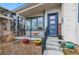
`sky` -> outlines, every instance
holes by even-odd
[[[5,8],[9,10],[12,10],[24,4],[22,3],[0,3],[0,6]]]

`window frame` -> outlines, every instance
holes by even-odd
[[[43,29],[37,31],[43,31],[45,28],[44,24],[45,25],[44,21],[45,23],[44,16],[39,16],[37,19],[40,18],[41,17],[43,18],[42,22],[43,21],[42,27],[43,25]],[[37,24],[38,24],[38,20],[37,20]],[[39,27],[39,25],[36,26]]]
[[[44,16],[37,16],[35,17],[29,17],[27,18],[31,20],[29,20],[30,22],[30,27],[32,28],[28,29],[24,29],[27,31],[31,31],[30,30],[32,31],[44,31],[45,27],[45,21],[44,23],[45,19],[44,21]],[[38,18],[41,17],[43,18],[43,29],[41,30],[38,29]],[[32,19],[36,19],[36,21],[37,29],[35,30],[36,29],[33,30],[32,27]],[[26,21],[28,21],[27,19]],[[26,24],[25,23],[25,25],[26,25]]]
[[[26,20],[25,25],[25,31],[30,31],[31,29],[31,18],[30,20]],[[27,29],[26,26],[26,22],[29,21],[30,25],[30,29]]]
[[[24,24],[25,26],[24,19],[19,16],[18,17],[18,22],[17,29],[18,31],[17,36],[24,35],[25,35],[24,31],[25,32]],[[23,34],[22,32],[23,30]],[[20,27],[20,25],[21,25],[21,26]]]
[[[32,28],[32,27],[33,21],[32,23],[33,20],[32,19],[36,19],[36,27],[38,27],[38,21],[37,17],[32,17],[31,19],[31,31],[37,31],[37,28],[36,30]]]

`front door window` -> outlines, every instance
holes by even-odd
[[[48,36],[57,36],[58,27],[57,29],[58,25],[57,26],[58,23],[58,17],[57,19],[58,15],[56,14],[48,14]]]

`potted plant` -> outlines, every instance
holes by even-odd
[[[29,43],[29,39],[22,39],[21,43],[22,41],[22,44],[26,44]]]
[[[62,39],[62,35],[58,35],[58,39]]]
[[[35,47],[36,46],[40,46],[41,44],[41,40],[36,39],[37,40],[34,40]]]

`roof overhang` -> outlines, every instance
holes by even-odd
[[[23,16],[23,17],[27,17],[35,14],[38,14],[46,10],[48,10],[52,8],[53,10],[53,8],[58,6],[58,7],[62,5],[59,3],[40,3],[38,4],[37,4],[31,7],[25,9],[19,12],[17,12],[17,14]]]
[[[23,10],[33,6],[39,4],[37,3],[26,3],[22,5],[13,10],[11,10],[15,13],[17,13]]]

